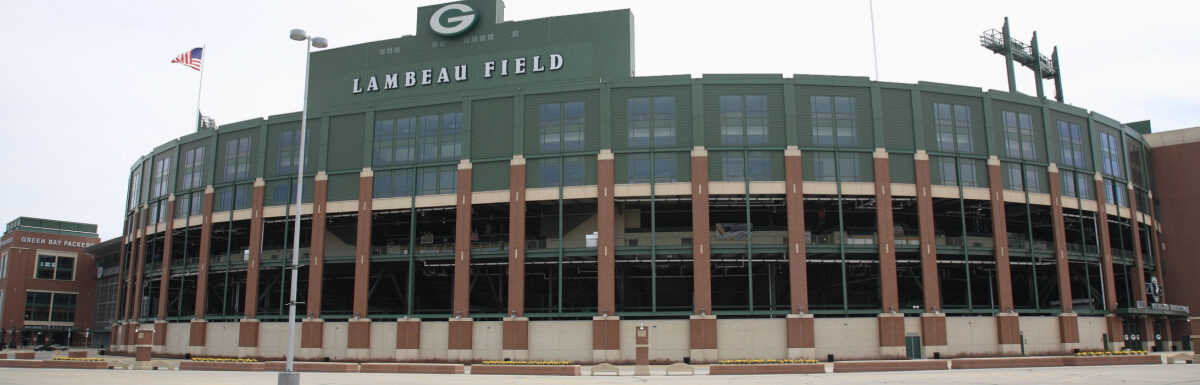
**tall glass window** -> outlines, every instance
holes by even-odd
[[[38,255],[35,273],[35,278],[40,279],[66,280],[69,281],[74,279],[75,257]]]
[[[131,181],[129,201],[129,207],[132,209],[137,207],[140,202],[141,177],[142,171],[140,165],[134,171],[131,177]]]
[[[292,174],[296,172],[296,165],[300,150],[300,144],[299,129],[295,130],[287,130],[279,132],[279,151],[278,158],[276,162],[276,174]],[[309,161],[311,154],[306,151],[304,162],[306,170],[310,168]],[[313,130],[306,128],[306,134],[310,139]],[[311,147],[311,141],[305,145]]]
[[[1032,117],[1027,114],[1022,114],[1010,111],[1005,111],[1002,113],[1005,132],[1005,140],[1008,157],[1029,160],[1035,160],[1035,153],[1033,141],[1033,124]]]
[[[250,155],[251,137],[236,139],[232,139],[226,142],[225,147],[225,164],[224,177],[223,181],[229,182],[243,180],[250,177],[249,169],[250,165]]]
[[[948,152],[973,153],[973,139],[971,131],[971,120],[970,107],[963,105],[954,105],[943,103],[934,103],[935,127],[939,151]]]
[[[1020,164],[1006,162],[1004,165],[1004,172],[1006,173],[1009,184],[1008,188],[1012,190],[1026,190],[1032,192],[1037,192],[1042,190],[1040,174],[1033,166],[1024,166]]]
[[[629,128],[628,137],[629,146],[635,148],[660,147],[668,147],[676,145],[676,114],[675,97],[648,97],[644,98],[631,98],[627,100],[628,110],[628,124]]]
[[[1122,171],[1120,153],[1120,141],[1116,136],[1100,130],[1099,135],[1102,159],[1102,165],[1104,174],[1115,177],[1122,177]]]
[[[180,181],[183,190],[201,187],[203,182],[203,176],[205,149],[204,147],[199,147],[184,152],[182,176]]]
[[[570,156],[572,157],[544,158],[539,160],[539,187],[556,187],[560,185],[565,186],[576,186],[584,184],[584,157],[580,156]]]
[[[462,112],[453,112],[415,117],[376,120],[374,129],[372,166],[377,167],[411,164],[415,161],[426,162],[454,160],[461,158]]]
[[[767,100],[766,95],[724,95],[720,97],[721,127],[721,145],[765,145],[768,141]]]
[[[724,152],[722,160],[723,181],[742,181],[748,178],[752,181],[764,181],[770,179],[770,158],[767,151],[747,151],[744,158],[742,152]]]
[[[937,167],[938,172],[938,179],[934,182],[935,184],[952,186],[959,185],[960,181],[963,187],[978,187],[980,184],[974,160],[965,158],[959,158],[943,156],[934,157],[935,161],[932,167]]]
[[[678,170],[677,165],[677,155],[674,153],[642,153],[630,155],[629,168],[629,183],[649,183],[652,177],[655,182],[676,182]]]
[[[1058,124],[1062,155],[1062,165],[1070,167],[1086,168],[1083,159],[1083,153],[1082,130],[1078,124],[1070,123],[1063,121],[1059,121]]]
[[[540,151],[545,153],[582,151],[584,147],[584,102],[566,102],[558,103],[542,104],[539,109],[540,113]]]
[[[169,179],[171,163],[171,158],[167,157],[159,160],[155,163],[154,172],[152,176],[151,189],[151,198],[155,198],[160,197],[168,193]]]
[[[818,181],[832,182],[840,180],[842,182],[857,182],[863,179],[859,172],[859,160],[856,154],[846,153],[818,152],[814,154],[814,178]]]
[[[856,102],[854,97],[811,96],[811,105],[814,143],[819,146],[857,146],[857,127]]]

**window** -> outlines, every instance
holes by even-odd
[[[967,159],[948,157],[936,157],[936,166],[939,172],[939,179],[933,183],[941,185],[957,186],[961,182],[963,187],[979,187],[977,171],[973,160]]]
[[[655,182],[673,182],[677,181],[677,157],[675,153],[645,153],[631,155],[629,165],[629,183],[649,183],[652,175]]]
[[[203,192],[197,191],[198,192],[184,193],[178,196],[177,200],[176,215],[177,217],[198,215],[202,214],[203,206]]]
[[[720,95],[721,145],[767,145],[768,128],[766,95]]]
[[[1033,139],[1033,123],[1030,114],[1022,114],[1010,111],[1002,111],[1005,140],[1008,157],[1028,160],[1036,160]]]
[[[429,167],[424,167],[417,169],[417,190],[419,195],[446,194],[456,193],[457,171],[456,166],[452,166]],[[404,182],[398,182],[403,188],[407,188]],[[397,182],[393,179],[393,187]],[[403,175],[411,175],[404,172]]]
[[[1069,167],[1087,168],[1083,161],[1083,149],[1081,129],[1078,124],[1070,123],[1063,121],[1058,122],[1062,155],[1062,164]]]
[[[26,300],[25,321],[44,322],[74,322],[75,318],[75,309],[77,294],[73,293],[55,293],[31,291],[27,291]]]
[[[295,130],[288,130],[279,132],[279,152],[276,167],[276,174],[293,174],[297,171],[296,166],[300,150],[300,144],[299,129]],[[305,146],[306,152],[304,162],[306,170],[310,168],[309,161],[311,154],[307,152],[311,147],[311,140],[306,140]],[[310,135],[307,139],[311,139],[312,129],[306,128],[306,135]]]
[[[461,134],[462,112],[449,113],[391,119],[377,120],[375,124],[374,137],[374,145],[372,165],[378,167],[409,164],[415,161],[426,162],[456,160],[461,157]]]
[[[545,158],[540,160],[539,175],[539,187],[556,187],[560,185],[560,180],[562,186],[575,186],[584,184],[584,157],[576,156],[571,157]]]
[[[170,170],[171,158],[167,157],[155,162],[154,172],[152,176],[151,187],[151,198],[155,198],[160,197],[168,193],[168,186]]]
[[[676,129],[675,97],[650,97],[645,98],[628,98],[628,118],[629,130],[628,134],[629,146],[635,148],[658,147],[667,147],[675,145]]]
[[[217,189],[214,198],[214,211],[221,211],[242,209],[249,208],[250,202],[250,184],[240,184],[242,185],[230,186]]]
[[[1114,204],[1120,207],[1128,207],[1128,203],[1126,199],[1126,193],[1125,184],[1106,178],[1104,180],[1105,185],[1106,203]]]
[[[139,205],[140,201],[141,175],[142,174],[140,166],[134,170],[131,179],[130,193],[129,200],[129,208],[131,209],[135,208]]]
[[[376,198],[381,198],[403,196],[411,196],[413,191],[413,185],[415,182],[413,179],[413,169],[402,169],[400,170],[383,171],[375,173],[374,181],[373,196]]]
[[[166,219],[168,204],[168,200],[163,199],[150,203],[147,219],[148,224],[157,224],[165,221]]]
[[[540,129],[540,150],[544,153],[582,151],[584,147],[584,102],[567,102],[559,103],[542,104],[539,109],[540,113],[539,125]]]
[[[38,255],[35,270],[35,278],[40,279],[68,280],[69,281],[74,279],[74,275],[75,257],[56,256]]]
[[[5,254],[0,256],[0,279],[5,278],[7,274],[8,260],[8,256],[9,255]],[[1,305],[4,302],[0,302]]]
[[[1034,166],[1011,163],[1004,163],[1004,171],[1007,177],[1009,185],[1008,188],[1012,190],[1023,190],[1031,192],[1038,192],[1042,191],[1042,184],[1040,178],[1040,172]]]
[[[1122,171],[1120,153],[1120,143],[1118,138],[1111,134],[1103,131],[1099,132],[1100,144],[1102,155],[1102,165],[1104,174],[1115,177],[1122,177]]]
[[[1077,197],[1083,199],[1092,199],[1090,192],[1090,183],[1092,179],[1084,173],[1079,173],[1063,170],[1060,175],[1063,185],[1063,195],[1071,197]]]
[[[189,150],[184,153],[182,174],[181,181],[183,190],[191,189],[201,187],[203,182],[203,170],[205,147],[199,147],[194,149]]]
[[[769,180],[770,176],[770,165],[768,152],[763,151],[746,151],[747,158],[743,159],[743,153],[737,152],[726,152],[722,160],[723,181],[744,181],[748,178],[752,181],[760,181]]]
[[[819,181],[832,182],[840,180],[842,182],[855,182],[863,180],[859,170],[859,160],[856,154],[825,152],[819,152],[814,155],[814,180]]]
[[[962,105],[954,105],[943,103],[934,103],[934,119],[939,151],[969,153],[973,152],[973,138],[971,132],[971,120],[969,107]]]
[[[249,178],[250,156],[251,137],[228,140],[225,145],[225,164],[224,177],[223,181],[229,182],[243,180]]]
[[[811,103],[814,143],[819,146],[857,146],[857,119],[855,98],[848,97],[812,96]]]

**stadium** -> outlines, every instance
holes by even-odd
[[[300,237],[300,359],[347,361],[475,361],[487,359],[532,359],[613,362],[633,361],[635,326],[651,325],[650,352],[653,360],[701,362],[745,358],[865,359],[1060,354],[1080,349],[1186,349],[1187,335],[1171,336],[1172,324],[1186,323],[1187,311],[1164,305],[1155,288],[1164,283],[1147,122],[1127,124],[1053,99],[959,85],[887,83],[859,77],[791,75],[634,76],[633,17],[629,9],[506,22],[499,0],[468,0],[419,8],[416,35],[312,52],[308,98]],[[135,329],[154,328],[154,354],[278,358],[286,355],[289,281],[301,117],[300,112],[201,128],[140,156],[130,170],[112,349],[133,353]]]

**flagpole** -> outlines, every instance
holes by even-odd
[[[207,54],[206,44],[201,46],[201,63],[199,84],[198,88],[197,105],[197,111],[196,128],[198,132],[202,126],[202,117],[200,109],[200,103],[202,91],[204,69],[205,63],[207,60],[208,52]]]

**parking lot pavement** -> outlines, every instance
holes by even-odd
[[[1038,384],[1053,383],[1200,384],[1200,365],[1174,364],[1170,365],[1148,365],[1031,368],[861,373],[835,373],[808,375],[706,376],[653,376],[649,377],[609,376],[556,377],[552,376],[493,376],[471,375],[304,373],[300,376],[302,385],[403,384],[614,384],[646,382],[680,384],[851,384],[874,383],[905,384]],[[72,385],[203,384],[257,385],[276,383],[277,374],[273,372],[251,373],[239,372],[87,370],[0,368],[0,384]]]

